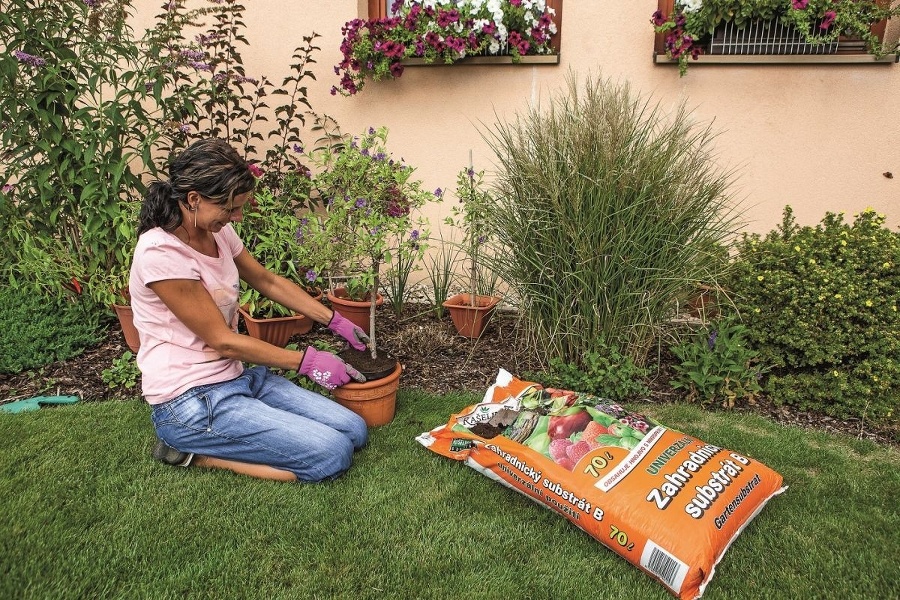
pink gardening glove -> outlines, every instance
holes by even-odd
[[[298,368],[298,372],[330,390],[348,383],[351,378],[359,382],[365,382],[366,378],[358,371],[330,352],[317,350],[311,346],[305,350],[303,358]]]
[[[369,338],[363,329],[353,323],[344,317],[339,312],[334,311],[331,319],[327,325],[328,329],[347,340],[355,349],[361,351],[366,349]]]

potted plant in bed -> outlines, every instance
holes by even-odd
[[[303,219],[297,215],[304,205],[303,190],[295,186],[277,194],[270,188],[263,188],[256,193],[254,203],[245,207],[243,221],[234,224],[235,229],[244,241],[249,252],[265,267],[299,284],[315,297],[321,297],[321,291],[318,287],[318,277],[311,267],[319,260],[313,255],[316,246],[301,243]],[[279,346],[285,346],[291,336],[309,332],[314,324],[307,316],[295,314],[285,307],[265,297],[242,281],[239,302],[239,310],[249,335]]]
[[[483,189],[484,171],[476,172],[472,166],[460,171],[458,175],[456,193],[460,203],[453,207],[453,216],[446,219],[447,224],[454,225],[462,230],[463,234],[461,249],[468,259],[467,292],[454,295],[443,302],[443,306],[448,309],[457,332],[464,337],[477,338],[481,336],[496,306],[501,298],[493,294],[484,284],[480,259],[484,256],[490,236],[485,218],[485,212],[490,199],[488,192]]]
[[[344,284],[340,287],[329,286],[327,297],[344,315],[345,309],[338,305],[345,299],[366,303],[368,314],[367,332],[370,338],[369,350],[361,352],[350,349],[342,352],[341,356],[370,379],[362,384],[350,383],[333,392],[338,402],[352,402],[346,396],[370,397],[369,387],[383,379],[395,394],[401,367],[395,358],[378,353],[375,320],[381,268],[402,256],[420,259],[424,252],[425,220],[416,213],[426,203],[436,199],[435,195],[422,189],[421,182],[412,178],[413,168],[391,157],[386,148],[387,128],[370,128],[363,135],[342,141],[331,148],[319,150],[313,153],[313,160],[320,169],[313,182],[322,202],[322,213],[310,215],[310,227],[314,233],[343,252],[342,260],[321,266],[321,270],[329,268],[333,279],[337,271],[342,271]],[[386,412],[393,418],[393,405]]]

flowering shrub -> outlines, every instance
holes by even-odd
[[[305,243],[325,244],[332,249],[332,255],[315,266],[316,272],[349,276],[346,288],[353,300],[364,300],[367,295],[374,298],[379,286],[380,270],[386,263],[395,266],[411,258],[421,260],[425,250],[426,220],[415,213],[428,202],[436,199],[436,195],[423,189],[421,182],[412,178],[415,169],[391,157],[386,147],[388,130],[382,127],[378,129],[370,128],[361,136],[345,140],[333,147],[314,150],[309,157],[317,169],[312,185],[322,204],[322,211],[309,214],[301,232]],[[375,347],[374,327],[370,333],[373,351]]]
[[[782,225],[764,238],[753,234],[742,239],[727,286],[749,332],[752,345],[759,351],[761,360],[774,368],[765,385],[773,401],[821,411],[842,418],[853,416],[878,421],[895,420],[900,390],[900,234],[883,227],[884,217],[869,209],[857,215],[854,224],[844,224],[842,215],[828,213],[818,227],[798,227],[788,206]]]
[[[703,52],[702,48],[718,25],[729,21],[741,28],[754,19],[772,20],[778,19],[785,24],[792,25],[810,44],[828,44],[845,35],[863,39],[868,51],[878,56],[894,51],[897,47],[886,48],[878,37],[871,32],[871,26],[883,20],[900,14],[900,5],[893,8],[881,6],[879,0],[754,0],[750,1],[732,0],[676,0],[674,11],[667,16],[656,10],[651,19],[657,33],[664,33],[667,57],[679,60],[680,73],[684,75],[690,58],[696,59]]]
[[[347,23],[342,30],[344,37],[341,47],[343,59],[335,68],[335,73],[340,76],[340,85],[332,88],[332,94],[354,95],[361,90],[367,77],[376,80],[401,77],[404,69],[402,59],[419,57],[429,63],[440,61],[448,63],[476,54],[509,55],[516,61],[526,55],[551,54],[550,37],[558,31],[553,19],[556,10],[546,6],[546,0],[467,0],[463,2],[424,0],[395,0],[392,9],[394,16],[370,20],[356,19]]]
[[[458,172],[456,194],[460,203],[452,207],[452,216],[445,218],[445,224],[456,226],[464,233],[460,248],[469,261],[469,281],[468,290],[473,307],[477,301],[476,298],[479,294],[492,295],[482,279],[482,268],[481,259],[492,236],[487,223],[486,214],[491,198],[489,192],[484,189],[484,170],[476,172],[471,166]]]
[[[0,248],[0,280],[12,285],[34,287],[60,294],[71,290],[103,305],[119,302],[136,238],[135,216],[148,179],[158,174],[170,155],[200,137],[214,135],[229,139],[244,155],[262,157],[254,146],[257,140],[269,140],[265,155],[266,185],[278,185],[281,174],[299,168],[294,156],[308,102],[304,83],[313,60],[315,34],[303,37],[303,45],[295,50],[291,73],[277,90],[267,79],[246,76],[237,45],[247,43],[239,0],[165,2],[150,29],[139,37],[128,24],[133,2],[126,0],[71,0],[63,2],[17,1],[3,2],[0,11],[0,227],[10,242]],[[284,104],[267,107],[268,95],[284,95]]]

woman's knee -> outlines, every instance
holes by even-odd
[[[363,418],[355,413],[352,413],[352,417],[349,418],[346,434],[353,446],[353,450],[358,450],[364,447],[368,440],[368,428]]]
[[[309,455],[302,458],[293,470],[299,479],[309,481],[321,481],[337,478],[351,467],[354,450],[354,445],[350,438],[338,432],[334,432],[334,436],[327,441],[321,440],[320,444]]]

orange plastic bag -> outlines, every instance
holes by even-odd
[[[558,512],[601,543],[653,577],[679,598],[692,599],[701,596],[725,550],[771,498],[784,490],[781,475],[756,460],[662,426],[651,419],[594,396],[550,388],[517,379],[501,369],[496,384],[489,388],[483,401],[451,416],[448,423],[416,437],[425,447],[441,455],[458,460]]]

